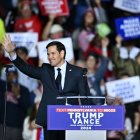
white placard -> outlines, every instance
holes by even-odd
[[[6,33],[6,35],[10,35],[10,37],[12,41],[16,46],[17,47],[26,47],[29,53],[29,57],[37,57],[37,54],[36,45],[38,41],[38,33]],[[8,56],[8,54],[5,55]]]
[[[69,63],[73,58],[74,60],[74,54],[73,50],[72,39],[68,37],[69,38],[64,38],[55,40],[56,41],[59,41],[65,45],[66,51],[66,59]],[[43,61],[45,63],[49,63],[47,56],[47,49],[46,48],[47,44],[51,42],[51,41],[55,41],[54,40],[49,40],[48,41],[44,41],[38,42],[37,47],[39,55],[39,59]]]
[[[134,48],[133,46],[129,53],[128,54],[128,49],[125,47],[121,47],[119,48],[120,52],[120,56],[122,59],[126,59],[130,58],[134,60],[135,60],[135,58],[140,51],[140,49],[134,46]]]
[[[128,78],[125,79],[117,80],[109,82],[106,83],[107,93],[110,96],[114,97],[118,97],[122,98],[124,103],[128,103],[140,100],[140,80],[139,76],[136,76]]]
[[[124,10],[129,12],[136,13],[140,13],[140,0],[115,0],[114,5],[114,7]]]

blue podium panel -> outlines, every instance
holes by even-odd
[[[48,111],[47,122],[48,130],[123,130],[124,128],[124,107],[122,106],[84,106],[78,106],[72,105],[74,106],[55,105],[49,105],[47,111]]]

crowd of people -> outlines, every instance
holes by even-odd
[[[42,16],[39,5],[37,0],[20,0],[2,1],[0,2],[0,41],[2,41],[2,36],[6,33],[15,33],[19,32],[38,33],[38,42],[43,41],[59,39],[69,37],[72,39],[74,58],[68,62],[72,64],[83,68],[87,68],[87,80],[91,96],[100,96],[107,97],[108,95],[105,84],[106,82],[120,79],[124,79],[140,75],[140,44],[137,39],[125,40],[117,33],[115,25],[115,18],[134,16],[139,15],[114,8],[113,5],[114,0],[68,0],[68,4],[70,12],[68,16],[58,16],[54,14],[50,14],[47,16]],[[12,64],[10,59],[6,56],[1,43],[0,44],[0,140],[2,135],[3,119],[4,105],[4,96],[6,93],[7,97],[6,140],[39,140],[39,137],[42,133],[42,129],[39,125],[38,128],[35,123],[35,117],[43,92],[43,87],[41,82],[26,75],[21,72],[15,67],[9,68],[8,74],[6,74],[4,65]],[[108,140],[114,139],[121,140],[136,140],[140,138],[140,101],[128,103],[124,104],[122,99],[119,103],[125,105],[125,130],[121,131],[108,131],[107,136]],[[44,61],[38,57],[29,57],[29,51],[26,46],[18,46],[15,50],[17,54],[24,62],[32,65],[41,67]],[[104,101],[93,99],[92,102],[93,105],[99,105],[104,104]],[[100,27],[105,27],[108,32],[101,32]],[[108,99],[107,104],[116,104],[114,100],[112,101]],[[8,87],[6,91],[6,83]]]

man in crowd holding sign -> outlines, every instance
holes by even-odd
[[[27,64],[15,54],[15,47],[12,43],[10,37],[7,36],[6,35],[2,44],[7,53],[9,53],[10,57],[10,58],[17,68],[24,73],[31,77],[42,81],[43,87],[43,94],[36,118],[36,122],[37,124],[42,126],[44,130],[44,134],[45,140],[65,140],[65,132],[63,131],[53,131],[47,130],[47,105],[54,105],[59,104],[63,105],[65,104],[65,100],[56,100],[57,96],[77,96],[79,95],[86,96],[90,95],[89,88],[87,84],[85,72],[85,69],[80,68],[72,65],[65,61],[65,57],[66,53],[65,46],[61,43],[57,41],[50,42],[46,47],[47,51],[48,59],[50,63],[51,64],[43,64],[42,67],[34,67]],[[68,100],[68,104],[77,105],[78,105],[78,100],[76,99],[71,99],[73,100]],[[87,99],[85,100],[86,99],[82,100],[82,104],[87,104],[89,103]]]

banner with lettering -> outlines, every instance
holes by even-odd
[[[26,47],[27,51],[28,49],[29,57],[37,57],[37,51],[36,47],[38,40],[38,34],[36,33],[6,33],[6,35],[9,35],[11,39],[11,40],[16,46],[17,47]],[[5,55],[8,56],[7,52]]]
[[[48,108],[48,114],[47,119],[48,130],[123,130],[124,128],[124,107],[122,106],[80,106],[72,105],[74,106],[55,105],[49,105]]]
[[[137,13],[135,14],[140,13],[140,0],[115,0],[114,3],[114,7],[118,8],[119,9],[134,13]]]
[[[42,15],[55,14],[55,15],[60,16],[69,15],[69,11],[68,4],[67,0],[39,0],[39,4],[41,11]]]
[[[122,98],[124,103],[130,103],[136,101],[140,101],[140,80],[139,76],[136,76],[132,77],[125,79],[118,80],[112,81],[106,83],[107,94],[112,97],[118,97]]]
[[[123,40],[128,40],[133,39],[140,38],[140,16],[133,16],[135,17],[131,17],[119,18],[115,20],[115,21],[117,33],[123,37]]]

